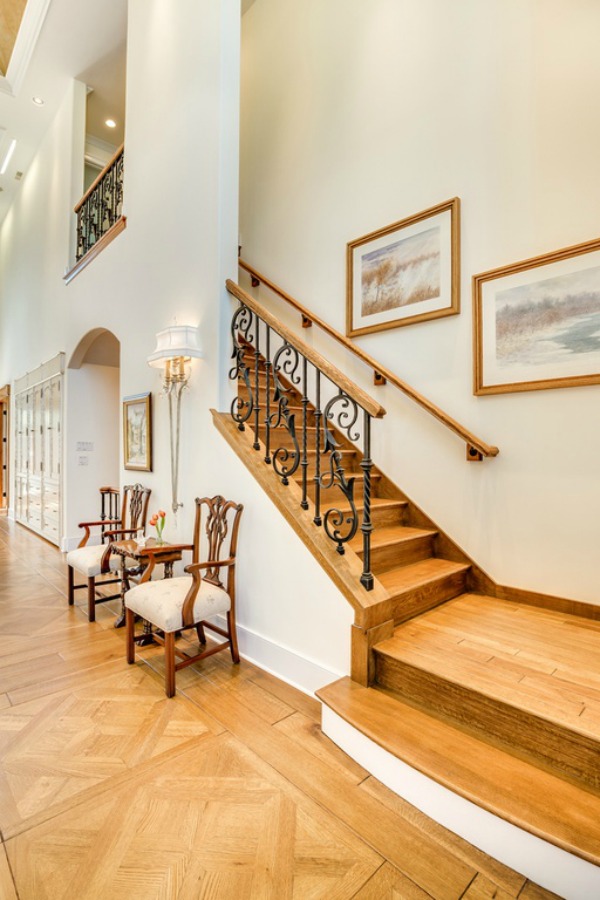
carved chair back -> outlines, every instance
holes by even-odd
[[[124,529],[141,529],[146,527],[148,515],[147,514],[149,501],[151,490],[142,486],[139,482],[135,484],[123,486],[123,497],[121,517],[121,527]]]
[[[227,501],[220,494],[210,498],[196,498],[196,514],[194,534],[193,562],[216,562],[235,559],[237,548],[239,525],[243,506],[232,501]],[[222,567],[207,567],[202,576],[203,579],[225,589],[233,601],[234,587],[235,563],[227,567],[227,586],[223,585],[220,576]]]

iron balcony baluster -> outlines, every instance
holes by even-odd
[[[76,261],[80,260],[115,223],[122,213],[124,158],[122,149],[101,174],[100,179],[93,187],[76,208],[77,220],[77,234]]]

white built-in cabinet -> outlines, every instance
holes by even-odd
[[[61,542],[62,480],[61,476],[64,354],[60,354],[54,359],[15,382],[14,393],[14,426],[15,466],[14,505],[15,519],[58,546]]]

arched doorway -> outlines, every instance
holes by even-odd
[[[65,473],[64,537],[63,550],[75,548],[80,538],[77,525],[82,521],[98,518],[100,513],[100,501],[99,488],[103,486],[119,486],[120,460],[120,343],[114,334],[106,328],[99,327],[82,336],[69,361],[66,374],[65,444],[64,451]]]

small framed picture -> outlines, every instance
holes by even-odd
[[[458,197],[359,238],[347,244],[347,336],[353,337],[456,314],[460,312],[460,201]]]
[[[152,435],[151,392],[125,397],[123,401],[123,431],[124,453],[124,468],[129,470],[152,471]]]
[[[473,276],[474,326],[474,394],[482,395],[578,386],[600,383],[600,238]]]

